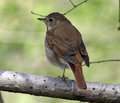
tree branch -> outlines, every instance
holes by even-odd
[[[46,16],[35,13],[32,11],[31,10],[31,14],[37,15],[42,17],[46,17]]]
[[[90,64],[93,64],[106,62],[120,62],[120,59],[109,59],[105,60],[97,61],[90,62]],[[86,66],[84,63],[82,66]]]
[[[5,91],[20,93],[24,93],[39,96],[44,96],[58,98],[66,99],[71,100],[86,101],[90,102],[111,103],[120,103],[120,84],[108,84],[92,82],[87,82],[87,85],[88,89],[86,90],[78,90],[76,86],[76,84],[74,80],[71,80],[67,79],[65,83],[61,78],[57,78],[41,76],[29,74],[20,73],[7,71],[2,71],[1,69],[0,74],[0,90]]]
[[[76,5],[71,1],[73,0],[69,0],[73,7],[73,8],[69,10],[62,15],[64,15],[68,14],[70,12],[75,9],[75,8],[88,1],[89,0],[85,0]]]

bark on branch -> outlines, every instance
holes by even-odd
[[[73,100],[84,101],[102,103],[120,103],[120,84],[108,84],[92,82],[87,82],[87,85],[88,89],[86,90],[78,90],[76,86],[76,84],[74,80],[71,80],[67,79],[65,83],[61,78],[57,78],[41,76],[29,74],[19,73],[8,71],[2,71],[1,69],[0,74],[0,90],[5,91],[21,93],[24,93],[39,96],[44,96],[58,98]]]

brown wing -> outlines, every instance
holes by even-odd
[[[82,39],[82,38],[78,30],[73,26],[67,23],[63,23],[65,24],[61,24],[60,28],[58,28],[53,32],[48,32],[48,34],[46,40],[48,44],[52,49],[52,46],[54,50],[57,55],[61,57],[66,61],[74,64],[77,64],[78,62],[74,57],[74,56],[76,53],[80,53],[81,55],[85,61],[85,63],[88,62],[87,65],[88,65],[89,61],[89,57],[88,59],[85,59],[84,58],[88,57],[88,55],[83,42]]]
[[[55,37],[52,35],[49,36],[48,37],[47,35],[46,40],[50,48],[54,50],[53,51],[57,54],[56,55],[63,58],[64,60],[73,64],[77,64],[77,62],[74,57],[73,57],[75,53],[74,49],[70,44],[70,43],[61,39],[57,37]]]
[[[89,68],[89,57],[87,51],[83,42],[83,40],[79,45],[79,50],[82,57],[85,62],[85,63]]]

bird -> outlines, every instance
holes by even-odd
[[[82,64],[83,60],[88,67],[90,66],[88,53],[87,52],[84,42],[83,42],[81,33],[77,30],[75,26],[73,26],[71,22],[62,14],[58,12],[53,12],[43,18],[36,18],[41,21],[42,21],[46,24],[47,28],[47,30],[45,40],[45,50],[46,56],[49,61],[52,65],[56,66],[64,70],[63,75],[63,77],[65,77],[64,74],[66,68],[67,68],[71,69],[75,78],[78,90],[79,89],[87,89],[87,87],[83,73],[82,68]]]

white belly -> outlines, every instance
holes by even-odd
[[[67,68],[67,64],[64,62],[63,61],[63,60],[58,59],[57,55],[55,54],[53,50],[48,47],[47,42],[45,45],[45,50],[47,59],[48,59],[51,64],[59,67],[62,69]]]

